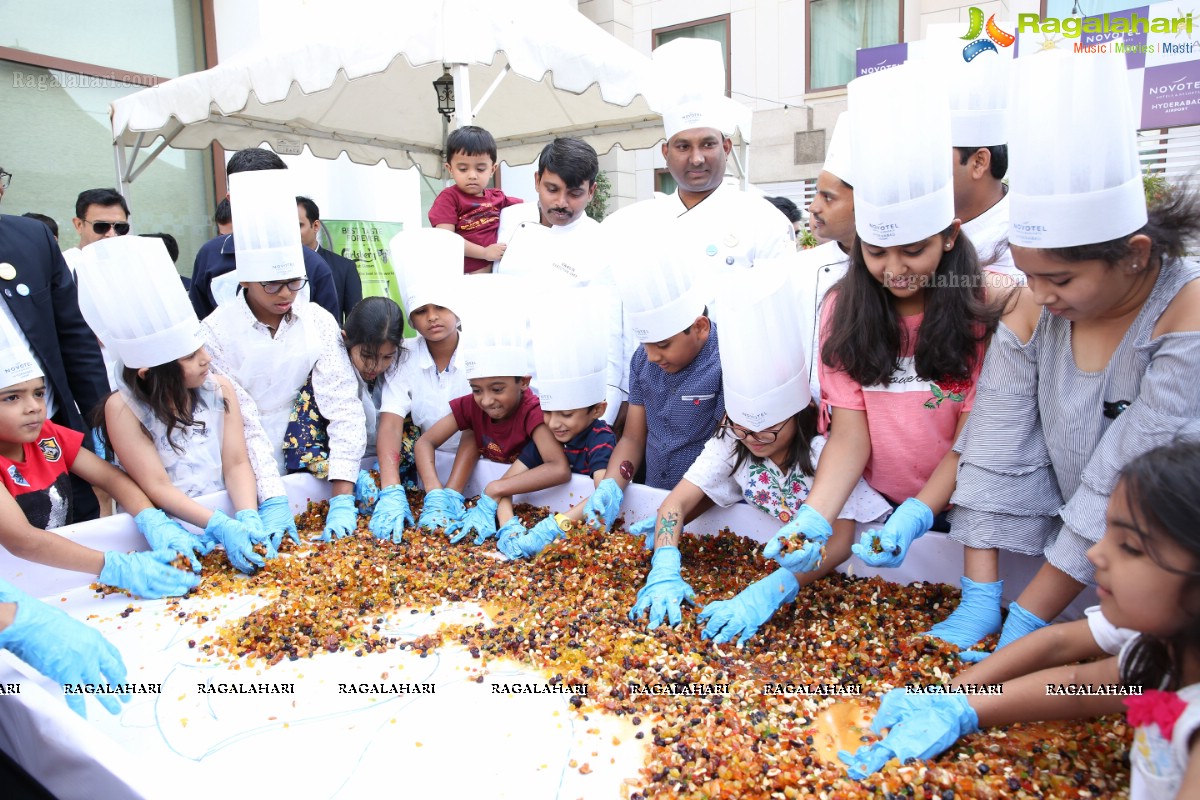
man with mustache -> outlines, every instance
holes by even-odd
[[[605,244],[599,237],[600,225],[584,213],[595,194],[599,166],[597,153],[588,143],[576,138],[560,137],[548,144],[539,156],[535,180],[538,201],[509,206],[501,210],[497,241],[508,245],[505,253],[493,268],[496,273],[526,276],[558,286],[598,286],[605,290],[602,294],[610,319],[607,407],[604,420],[612,424],[625,398],[622,388],[625,365],[620,303],[613,286]],[[536,374],[532,383],[536,392],[538,385]]]

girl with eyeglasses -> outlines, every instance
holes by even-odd
[[[202,335],[211,353],[214,367],[232,378],[240,396],[254,411],[246,415],[246,438],[250,460],[259,479],[260,515],[268,534],[298,536],[286,493],[278,474],[287,469],[284,448],[286,432],[307,384],[311,379],[311,399],[327,422],[328,456],[319,475],[331,483],[332,494],[322,540],[349,535],[357,526],[354,490],[366,444],[366,425],[363,406],[358,395],[358,381],[342,340],[341,328],[330,313],[315,303],[298,301],[297,294],[307,282],[296,220],[295,194],[283,170],[241,172],[229,177],[235,187],[235,274],[241,288],[240,295],[221,305],[202,322]]]
[[[678,562],[677,543],[684,524],[713,504],[726,508],[743,501],[784,525],[791,521],[806,499],[826,438],[817,435],[817,407],[811,402],[807,378],[807,361],[787,269],[762,266],[740,277],[721,293],[723,308],[721,363],[726,417],[696,460],[662,502],[655,516],[633,524],[630,533],[647,535],[647,546],[655,546],[655,566],[634,610],[636,616],[649,609],[652,627],[662,620],[664,611],[672,624],[680,620],[680,603],[690,598],[691,588],[676,574],[668,579],[662,561]],[[856,522],[873,522],[891,508],[885,500],[860,480],[840,513],[823,556],[798,569],[780,569],[731,598],[707,604],[699,617],[708,620],[703,636],[722,644],[740,635],[739,643],[747,641],[782,604],[793,599],[799,588],[825,576],[849,557]]]

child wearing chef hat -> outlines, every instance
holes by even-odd
[[[650,610],[650,627],[658,626],[666,615],[673,623],[679,620],[682,601],[691,592],[678,573],[680,536],[685,521],[704,509],[707,500],[725,508],[742,501],[786,525],[797,512],[812,488],[814,472],[826,440],[817,434],[817,411],[808,389],[808,361],[803,341],[803,323],[795,313],[793,296],[787,287],[793,273],[789,263],[758,267],[722,287],[721,296],[727,314],[722,325],[722,368],[726,418],[683,477],[662,502],[656,514],[631,526],[630,533],[646,535],[647,547],[654,548],[653,576],[639,594],[634,616]],[[795,598],[799,588],[822,578],[849,557],[856,522],[873,522],[890,511],[890,505],[860,479],[838,516],[828,546],[808,543],[805,562],[784,568],[742,590],[736,597],[707,604],[700,618],[709,620],[702,635],[723,644],[737,636],[741,645],[781,606]]]
[[[46,419],[44,373],[8,315],[0,312],[0,545],[17,557],[50,566],[99,576],[100,581],[149,598],[184,594],[200,582],[197,576],[170,566],[180,551],[190,554],[191,547],[202,548],[201,542],[163,514],[126,474],[82,447],[83,435]],[[76,475],[110,493],[130,514],[155,551],[129,554],[97,551],[48,530],[72,523],[72,496],[70,474]]]
[[[547,426],[566,454],[572,473],[586,475],[597,485],[603,480],[617,438],[603,417],[607,404],[605,399],[608,388],[606,379],[608,330],[607,287],[576,287],[556,290],[556,299],[573,312],[569,315],[543,315],[532,319],[532,345],[538,380],[539,398]],[[504,526],[498,531],[498,548],[511,558],[534,557],[549,543],[566,535],[574,523],[583,519],[585,503],[581,502],[565,513],[556,513],[540,521],[528,533],[505,500],[498,515]],[[540,466],[543,462],[535,443],[530,442],[507,475],[514,475]]]
[[[702,279],[698,279],[695,258],[684,253],[670,240],[657,236],[629,237],[624,244],[628,248],[616,276],[622,296],[628,327],[640,342],[629,364],[629,405],[625,426],[610,461],[617,469],[609,469],[584,509],[589,522],[608,528],[617,516],[625,489],[645,461],[645,483],[656,488],[670,489],[680,480],[725,415],[716,324],[709,319],[704,290],[711,287]]]
[[[232,380],[243,409],[254,410],[243,415],[249,456],[257,478],[261,517],[267,532],[277,537],[283,533],[298,539],[294,519],[278,472],[283,471],[285,434],[303,388],[311,378],[313,397],[328,425],[329,453],[326,473],[332,492],[322,540],[349,535],[356,528],[355,485],[366,444],[366,422],[354,371],[342,341],[340,326],[327,310],[298,296],[307,281],[296,216],[295,191],[287,170],[241,172],[229,177],[234,196],[236,272],[241,294],[220,306],[201,323],[202,335],[213,358],[213,366]]]
[[[199,335],[200,324],[162,241],[137,237],[116,237],[98,241],[81,252],[77,269],[78,283],[96,302],[85,306],[87,323],[102,335],[115,360],[116,390],[103,405],[105,435],[122,466],[155,503],[177,518],[204,530],[207,537],[222,544],[232,565],[247,573],[265,563],[253,549],[254,540],[267,540],[257,510],[256,480],[247,455],[241,412],[230,380],[209,371],[210,358]],[[193,498],[228,490],[238,519],[201,505]]]
[[[1182,427],[1200,416],[1200,396],[1195,385],[1200,369],[1200,268],[1188,255],[1200,226],[1195,194],[1180,187],[1147,206],[1138,154],[1137,117],[1125,87],[1125,58],[1052,52],[1014,61],[1009,144],[1011,152],[1009,240],[1014,261],[1026,276],[1032,301],[1004,320],[989,349],[976,407],[958,443],[961,453],[950,536],[965,546],[963,602],[930,633],[965,648],[1000,629],[1000,648],[1051,622],[1097,575],[1088,553],[1110,525],[1105,516],[1121,467],[1155,446],[1171,441]],[[1046,563],[1009,606],[1002,625],[999,549],[1044,557]],[[1103,108],[1103,124],[1088,117]],[[974,661],[985,654],[972,651],[963,658]]]
[[[537,397],[530,389],[529,338],[526,307],[533,289],[514,276],[488,274],[467,281],[462,299],[463,340],[462,359],[471,394],[451,400],[451,414],[438,422],[418,439],[415,454],[418,472],[427,493],[419,525],[426,530],[441,528],[455,543],[474,531],[476,545],[497,534],[498,501],[514,494],[530,492],[565,483],[571,477],[565,453],[546,425]],[[507,475],[486,485],[475,507],[466,512],[461,492],[479,458],[511,465],[530,441],[534,443],[544,463],[518,475]],[[449,478],[444,486],[436,472],[434,450],[457,430],[464,433]]]
[[[369,527],[375,536],[401,542],[405,526],[414,522],[404,490],[410,485],[416,488],[415,445],[422,434],[451,413],[450,400],[472,392],[459,358],[460,324],[456,313],[465,283],[462,273],[464,240],[452,232],[435,228],[400,232],[391,241],[390,246],[398,288],[407,317],[417,336],[405,342],[396,374],[386,383],[381,400],[377,441],[381,490]],[[456,429],[436,450],[447,453],[457,453],[461,435]]]
[[[809,542],[824,542],[860,477],[897,507],[882,530],[868,531],[852,551],[873,567],[896,567],[905,559],[910,543],[927,532],[946,509],[955,485],[957,455],[951,448],[967,420],[990,334],[1002,312],[954,215],[948,100],[926,68],[908,64],[851,81],[849,92],[854,169],[855,241],[847,274],[829,294],[820,312],[820,385],[829,438],[811,493],[794,518],[771,539],[763,553],[791,569],[805,556],[784,551],[784,541],[802,533]],[[871,118],[887,119],[887,125],[860,124]]]

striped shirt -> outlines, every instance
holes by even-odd
[[[597,419],[591,423],[589,427],[563,445],[571,473],[591,476],[598,471],[606,469],[616,441],[615,435],[609,424],[602,419]],[[535,441],[530,441],[521,452],[518,459],[527,468],[532,469],[544,463]]]
[[[1200,332],[1170,333],[1151,339],[1154,327],[1173,298],[1186,283],[1200,277],[1200,265],[1186,260],[1165,263],[1147,300],[1102,371],[1084,372],[1076,366],[1071,344],[1071,323],[1044,310],[1029,342],[1024,344],[1002,323],[988,351],[974,409],[954,449],[962,454],[953,503],[951,537],[970,547],[997,547],[1029,554],[1044,553],[1051,564],[1082,583],[1092,582],[1093,570],[1084,553],[1103,536],[1108,500],[1121,468],[1136,456],[1172,440],[1181,427],[1200,418],[1200,395],[1195,386],[1200,370]]]

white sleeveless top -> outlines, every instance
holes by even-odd
[[[196,424],[190,428],[175,427],[168,442],[166,425],[142,402],[134,397],[126,384],[119,385],[122,396],[142,425],[149,433],[159,457],[174,486],[190,497],[197,497],[225,489],[221,448],[223,439],[225,406],[219,382],[211,374],[199,389],[195,390],[196,402],[193,413]],[[179,449],[172,448],[172,441]]]

